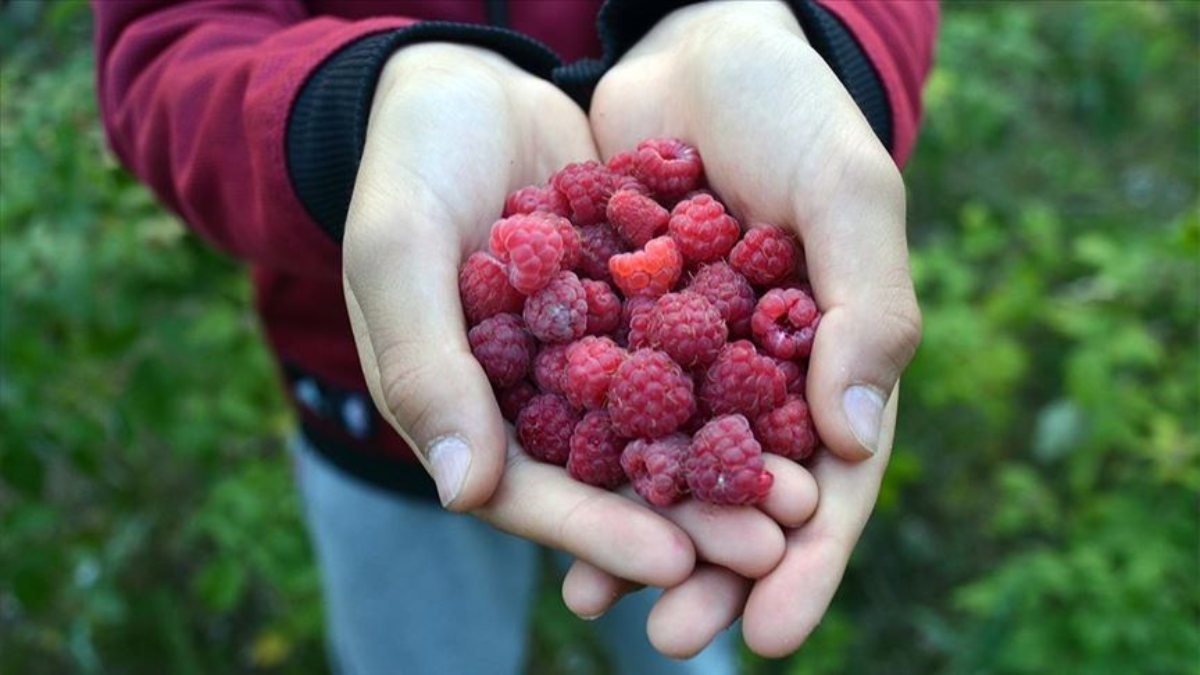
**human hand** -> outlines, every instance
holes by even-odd
[[[765,514],[754,510],[698,513],[694,507],[656,513],[636,501],[571,480],[563,469],[530,460],[507,431],[483,370],[470,353],[458,295],[458,266],[468,253],[484,248],[492,222],[511,189],[540,182],[567,162],[597,158],[584,112],[558,90],[488,51],[446,43],[406,47],[389,61],[378,86],[344,238],[344,287],[356,344],[373,400],[386,419],[404,436],[434,478],[443,502],[451,510],[472,512],[506,531],[573,554],[616,576],[659,586],[677,585],[692,572],[696,549],[746,576],[760,576],[774,567],[783,555],[784,533]],[[736,532],[741,536],[738,547],[708,543],[731,541]]]
[[[675,657],[693,654],[740,614],[746,643],[757,653],[775,657],[796,650],[824,614],[873,506],[890,451],[900,373],[912,357],[920,337],[920,318],[908,270],[903,184],[896,167],[841,84],[809,44],[791,12],[782,2],[712,2],[677,10],[660,22],[599,82],[591,109],[592,129],[602,154],[607,157],[648,137],[678,137],[698,147],[711,185],[743,223],[762,221],[793,229],[804,243],[808,273],[823,316],[811,357],[806,393],[815,423],[827,448],[811,468],[821,496],[815,517],[787,534],[787,552],[778,567],[755,584],[716,566],[702,566],[687,582],[666,592],[650,618],[650,638],[660,650]],[[615,597],[624,583],[581,564],[570,589],[580,597]]]

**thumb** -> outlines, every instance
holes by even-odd
[[[903,184],[893,168],[878,180],[865,182],[844,199],[836,199],[805,227],[805,247],[811,282],[823,313],[811,356],[806,392],[819,434],[832,452],[847,460],[864,459],[878,450],[884,411],[902,371],[911,359],[921,338],[921,319],[908,267]]]
[[[434,480],[443,505],[457,512],[481,507],[490,498],[503,472],[507,446],[503,422],[485,373],[470,352],[457,291],[458,244],[443,232],[405,239],[403,245],[372,242],[366,245],[352,245],[348,238],[345,248],[344,283],[348,310],[365,376],[375,404],[413,449]]]

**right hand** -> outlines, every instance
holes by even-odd
[[[752,508],[739,512],[689,506],[659,514],[635,500],[573,481],[562,468],[533,461],[520,448],[506,428],[484,372],[470,352],[458,294],[457,269],[468,254],[485,247],[491,225],[511,189],[543,182],[552,172],[570,162],[598,158],[585,113],[560,91],[489,51],[458,45],[431,43],[405,47],[384,68],[372,106],[365,146],[343,239],[343,272],[346,301],[359,355],[373,400],[384,417],[407,441],[436,482],[443,505],[452,510],[472,512],[500,529],[572,554],[611,575],[644,584],[670,588],[691,575],[698,554],[752,577],[768,573],[783,556],[784,538],[779,526]]]

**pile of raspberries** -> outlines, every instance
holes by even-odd
[[[697,149],[677,139],[650,139],[602,164],[594,161],[570,164],[551,176],[547,184],[521,188],[507,197],[502,218],[492,226],[488,251],[471,254],[461,267],[459,282],[471,350],[491,381],[500,407],[527,453],[541,461],[565,466],[572,478],[613,490],[628,481],[648,503],[665,507],[691,495],[707,503],[740,505],[760,503],[770,490],[774,476],[764,468],[763,451],[802,461],[820,444],[804,397],[806,366],[821,315],[803,273],[803,254],[794,236],[772,225],[752,224],[746,231],[705,186],[703,166]]]

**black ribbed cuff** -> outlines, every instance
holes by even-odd
[[[400,47],[417,42],[441,41],[472,45],[492,49],[534,75],[550,80],[561,62],[555,53],[535,40],[516,32],[491,26],[430,21],[401,29],[370,35],[349,44],[333,54],[314,71],[303,86],[289,114],[286,135],[286,153],[288,172],[299,199],[315,222],[336,241],[340,242],[364,145],[368,117],[377,81],[388,58]]]
[[[787,0],[811,45],[823,57],[851,95],[876,134],[887,148],[892,148],[892,122],[890,105],[878,74],[853,35],[837,18],[812,0]],[[603,72],[613,65],[666,15],[697,0],[608,0],[600,11],[598,21],[599,36],[604,49]]]

